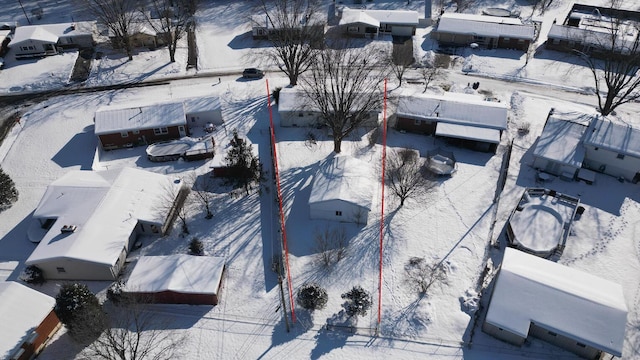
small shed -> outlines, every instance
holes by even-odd
[[[218,305],[225,267],[225,261],[224,257],[195,256],[180,254],[163,256],[144,256],[139,258],[124,287],[124,292],[133,295],[143,302],[174,304],[207,305]]]
[[[565,178],[570,179],[574,178],[581,167],[585,156],[585,151],[582,141],[591,117],[582,113],[570,112],[564,112],[552,109],[549,114],[542,132],[538,139],[533,152],[534,159],[533,167],[542,171]]]
[[[618,357],[622,356],[628,310],[625,301],[622,287],[618,284],[590,274],[510,248],[506,248],[501,267],[494,284],[485,320],[482,327],[483,331],[501,340],[520,346],[531,336],[564,348],[586,358],[593,359],[598,358],[603,352]]]
[[[341,155],[326,159],[320,163],[319,168],[313,179],[312,188],[309,200],[310,218],[332,220],[362,224],[366,224],[368,216],[372,206],[373,193],[376,188],[371,167],[368,163],[346,155]]]
[[[54,311],[55,303],[54,298],[16,282],[10,281],[4,282],[0,283],[0,318],[4,322],[0,329],[0,357],[4,359],[19,360],[26,360],[31,359],[38,355],[46,345],[48,341],[58,330],[62,326]]]

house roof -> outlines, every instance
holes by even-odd
[[[501,135],[499,130],[490,128],[467,125],[456,124],[452,123],[441,122],[437,124],[435,134],[439,136],[443,136],[461,139],[480,141],[490,143],[499,144]]]
[[[549,116],[533,152],[534,156],[550,160],[578,168],[581,167],[585,156],[585,150],[582,144],[582,139],[592,116],[576,112],[562,112],[555,109],[553,113]]]
[[[286,87],[281,89],[279,94],[278,109],[278,113],[287,112],[299,112],[303,111],[318,112],[319,110],[315,103],[309,99],[308,95],[303,90],[298,87]],[[373,93],[378,90],[375,89],[368,93],[362,92],[354,93],[353,105],[361,105],[371,98],[368,96],[374,96]],[[383,97],[381,93],[379,97]],[[381,109],[373,109],[378,111]]]
[[[622,289],[620,285],[584,272],[510,248],[506,248],[500,271],[496,281],[485,321],[524,338],[528,336],[530,324],[533,322],[544,328],[616,356],[621,356],[626,324],[627,310]]]
[[[208,97],[191,98],[183,100],[185,114],[187,114],[203,112],[219,110],[221,109],[221,105],[219,97],[210,96]]]
[[[486,101],[481,97],[476,95],[460,93],[446,93],[443,95],[432,95],[424,94],[401,97],[398,107],[396,112],[397,116],[409,118],[417,120],[427,120],[494,129],[503,130],[507,128],[507,120],[508,106],[504,103],[492,101]]]
[[[519,19],[513,18],[500,17],[480,15],[451,13],[444,13],[441,17],[437,26],[436,32],[450,33],[492,37],[508,37],[520,39],[533,40],[535,28],[532,24],[523,24]]]
[[[69,172],[49,185],[33,215],[37,219],[57,219],[53,225],[44,236],[26,262],[27,265],[42,263],[62,259],[74,259],[98,264],[113,265],[126,245],[139,220],[151,223],[163,225],[165,214],[158,210],[167,192],[182,185],[165,175],[131,168],[124,168],[97,172],[77,170]],[[60,230],[63,225],[77,225],[76,232],[62,234]]]
[[[599,48],[611,49],[612,43],[612,34],[610,30],[608,32],[601,29],[596,30],[592,27],[584,28],[557,24],[553,24],[548,34],[548,39],[553,40],[553,39],[574,41],[578,43],[587,44]],[[618,36],[615,44],[616,50],[624,54],[632,50],[634,45],[634,37],[624,36]],[[619,30],[619,33],[624,35],[622,30]]]
[[[96,111],[94,119],[95,123],[95,134],[98,135],[115,133],[123,131],[139,130],[182,125],[186,124],[185,110],[182,102],[171,102],[145,106],[121,109],[103,108]]]
[[[225,263],[225,258],[221,257],[201,256],[194,256],[183,254],[176,254],[165,256],[144,256],[139,258],[125,285],[125,291],[130,292],[152,293],[166,291],[195,294],[217,294]]]
[[[16,282],[8,281],[10,282],[0,282],[0,317],[4,325],[0,327],[0,357],[4,359],[9,359],[17,348],[46,317],[53,309],[55,305],[55,300],[54,298]]]
[[[342,11],[342,16],[339,24],[341,25],[353,23],[363,23],[378,27],[382,24],[401,25],[410,25],[417,26],[419,23],[419,15],[416,11],[406,10],[377,10],[357,9],[353,9],[345,7]]]
[[[376,186],[372,179],[373,174],[371,169],[371,165],[355,158],[345,155],[341,155],[327,158],[319,164],[319,168],[313,180],[309,203],[310,204],[339,200],[360,206],[370,210],[373,196],[373,192]]]
[[[592,146],[601,148],[620,153],[620,154],[640,157],[640,129],[637,129],[627,124],[612,121],[598,116],[592,120],[585,137],[584,143]]]
[[[59,37],[65,37],[82,36],[92,34],[95,26],[95,22],[79,22],[75,23],[67,23],[49,24],[22,26],[16,27],[13,38],[9,46],[15,46],[27,41],[34,40],[46,43],[50,43],[54,44],[58,42]]]

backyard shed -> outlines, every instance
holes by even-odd
[[[622,353],[628,312],[621,286],[608,280],[510,248],[506,248],[500,270],[494,283],[489,305],[483,327],[483,331],[497,338],[516,345],[523,345],[529,336],[536,337],[566,349],[586,358],[595,359],[603,352],[619,357]]]
[[[17,282],[9,281],[0,283],[0,284],[0,318],[4,322],[0,329],[0,357],[9,360],[26,360],[31,359],[38,355],[45,346],[48,341],[57,331],[62,326],[53,309],[56,302],[54,298]]]
[[[163,256],[144,256],[139,258],[124,287],[124,291],[136,297],[142,302],[200,305],[218,305],[225,266],[225,261],[224,257],[195,256],[180,254]]]
[[[132,168],[122,168],[105,171],[71,171],[49,185],[33,214],[34,220],[28,230],[29,240],[39,243],[26,261],[26,265],[35,265],[43,271],[45,278],[52,279],[87,280],[115,280],[123,266],[127,254],[134,244],[137,237],[144,234],[159,236],[167,231],[173,220],[172,210],[181,206],[186,190],[181,182],[165,175]]]
[[[332,220],[365,224],[372,205],[373,193],[376,188],[371,167],[368,163],[349,156],[341,155],[322,160],[319,165],[319,169],[313,179],[311,192],[309,200],[310,218]]]

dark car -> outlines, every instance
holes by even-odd
[[[255,68],[248,68],[243,70],[243,78],[261,78],[264,76],[264,72],[263,74],[262,70]]]

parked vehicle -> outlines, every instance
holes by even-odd
[[[259,69],[255,68],[245,68],[243,72],[243,78],[262,78],[264,75],[263,71]]]

